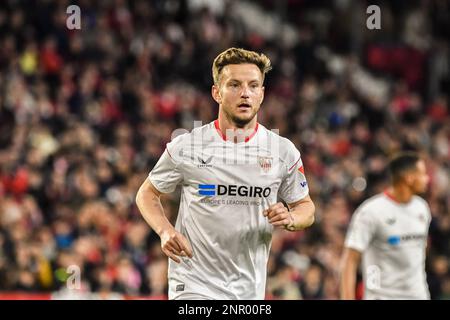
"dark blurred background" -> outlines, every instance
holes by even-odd
[[[206,123],[215,119],[218,108],[210,96],[212,61],[218,53],[232,46],[264,52],[272,61],[274,68],[266,78],[266,97],[257,120],[269,129],[277,129],[301,150],[312,197],[317,207],[317,221],[311,229],[298,233],[275,231],[268,271],[267,299],[338,299],[338,270],[345,234],[352,212],[365,198],[383,190],[387,182],[385,167],[389,156],[400,150],[416,150],[425,156],[431,180],[426,198],[430,205],[433,218],[430,229],[427,266],[428,281],[433,299],[450,299],[450,171],[449,60],[450,2],[443,0],[401,1],[320,0],[248,1],[193,0],[143,1],[112,0],[106,1],[7,0],[0,3],[0,297],[81,298],[167,298],[167,258],[162,254],[158,237],[141,218],[134,201],[137,190],[164,150],[173,130],[180,128],[192,129],[194,119]],[[370,30],[366,28],[367,5],[377,4],[381,10],[381,30]],[[73,3],[81,8],[81,30],[68,30],[66,8]],[[82,288],[70,291],[66,285],[69,265],[80,266]],[[163,198],[166,212],[174,222],[178,208],[179,193]],[[359,281],[358,294],[360,298],[362,286]]]

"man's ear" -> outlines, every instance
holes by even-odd
[[[211,93],[214,100],[219,104],[221,104],[222,100],[220,93],[219,88],[217,85],[213,85],[211,89]]]
[[[413,172],[405,172],[404,176],[403,177],[405,182],[409,185],[413,184],[415,181],[415,176]]]

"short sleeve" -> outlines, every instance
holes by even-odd
[[[183,179],[182,165],[182,161],[177,156],[181,154],[181,150],[180,146],[181,142],[179,137],[167,144],[166,148],[164,152],[154,167],[149,174],[148,178],[157,190],[163,193],[169,193],[173,192],[178,184],[182,183]]]
[[[428,226],[430,225],[432,218],[431,210],[428,204],[425,200],[422,199],[425,209],[427,222]]]
[[[302,199],[306,197],[309,193],[308,183],[306,179],[305,172],[301,158],[300,153],[295,146],[291,143],[288,144],[289,148],[287,153],[285,156],[285,174],[281,183],[280,188],[278,192],[279,197],[284,200],[288,204],[293,203]]]
[[[362,252],[366,250],[370,244],[374,236],[376,228],[376,225],[374,220],[368,211],[364,208],[359,207],[355,212],[352,217],[352,219],[348,229],[345,241],[345,246],[356,250]]]

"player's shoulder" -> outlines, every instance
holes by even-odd
[[[300,152],[292,141],[285,137],[284,137],[273,131],[268,129],[261,125],[261,129],[262,129],[267,139],[271,141],[271,148],[277,148],[279,158],[282,163],[289,165],[294,163],[299,160],[301,155]]]
[[[358,207],[356,211],[360,213],[361,214],[369,216],[374,216],[376,213],[383,212],[383,208],[385,207],[386,203],[386,199],[383,194],[376,194],[372,196],[363,201]]]
[[[279,144],[280,142],[280,146],[287,148],[290,147],[290,148],[294,147],[295,149],[295,146],[289,139],[278,134],[278,131],[270,130],[263,125],[262,124],[258,124],[258,130],[260,130],[268,137],[266,138],[275,139]]]
[[[207,134],[211,134],[215,129],[211,122],[202,126],[196,127],[189,131],[186,129],[178,129],[172,134],[173,138],[169,143],[172,146],[181,146],[190,145],[194,143],[203,142],[207,138],[208,138]]]
[[[171,141],[167,143],[166,147],[171,156],[177,159],[177,157],[183,154],[183,150],[188,150],[192,146],[197,145],[203,145],[205,142],[210,140],[208,137],[213,134],[214,127],[213,127],[211,122],[202,126],[196,127],[189,131],[185,129],[180,129],[174,132]]]
[[[414,201],[414,205],[420,206],[424,208],[426,211],[430,212],[430,209],[427,201],[418,195],[414,195],[412,200]]]
[[[418,195],[413,195],[412,200],[415,202],[425,206],[429,206],[428,205],[427,201],[420,196]]]

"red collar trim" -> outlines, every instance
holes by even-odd
[[[393,195],[386,190],[382,193],[384,193],[384,195],[394,202],[398,204],[404,204],[402,203],[396,199]]]
[[[217,118],[214,122],[214,125],[218,133],[223,140],[226,141],[226,137],[225,136],[220,129],[219,124]]]
[[[225,141],[227,141],[225,136],[220,129],[218,120],[217,118],[214,122],[214,125],[217,131],[221,138]],[[246,137],[244,141],[247,142],[256,134],[259,126],[259,123],[257,122],[254,130],[250,136]]]

